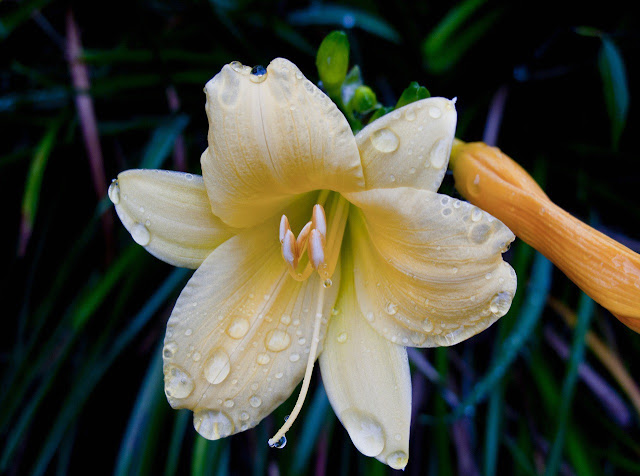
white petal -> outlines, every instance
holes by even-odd
[[[230,225],[240,227],[252,226],[278,213],[296,194],[313,190],[328,189],[339,191],[354,191],[362,188],[364,183],[358,150],[348,123],[332,101],[305,77],[294,64],[279,57],[271,63],[263,76],[251,75],[250,68],[235,64],[227,65],[206,86],[207,103],[206,109],[209,120],[209,147],[201,157],[203,174],[214,213]]]
[[[378,335],[368,324],[360,311],[355,295],[352,270],[344,259],[344,273],[339,298],[328,328],[324,350],[319,360],[323,382],[334,411],[347,430],[354,444],[363,455],[374,457],[396,469],[404,468],[408,460],[409,436],[411,412],[411,383],[409,367],[405,348],[394,344]]]
[[[304,282],[294,281],[287,272],[287,266],[280,255],[278,234],[279,220],[275,217],[259,227],[246,230],[224,243],[209,256],[195,273],[181,294],[168,323],[164,349],[165,392],[172,406],[194,410],[194,425],[203,437],[217,439],[255,426],[290,395],[304,375],[320,293],[324,291],[322,339],[339,284],[325,290],[317,273]],[[293,227],[303,226],[302,213],[288,213]],[[306,217],[313,203],[307,200],[301,209]]]
[[[382,188],[409,187],[437,191],[446,171],[455,131],[457,117],[454,102],[444,98],[435,97],[418,101],[405,106],[376,120],[358,133],[356,139],[361,155],[367,189]]]
[[[398,344],[420,347],[452,345],[472,336],[486,328],[508,311],[516,288],[515,272],[500,256],[515,236],[501,222],[470,204],[425,190],[399,188],[373,190],[347,196],[362,210],[352,210],[349,221],[354,256],[356,293],[361,310],[370,323],[381,335]]]
[[[124,225],[137,243],[145,247],[151,254],[172,265],[196,269],[216,247],[237,232],[213,215],[201,176],[160,170],[143,170],[137,169],[120,173],[116,182],[111,185],[110,194],[118,215]]]

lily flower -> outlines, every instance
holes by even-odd
[[[373,122],[354,137],[344,116],[329,98],[287,60],[279,58],[268,66],[251,68],[234,61],[206,84],[206,110],[209,121],[208,146],[201,158],[202,176],[168,171],[131,170],[121,173],[111,186],[110,195],[121,220],[136,242],[169,264],[197,269],[181,294],[169,319],[163,348],[165,392],[172,407],[192,409],[196,431],[212,441],[253,427],[287,399],[302,380],[302,389],[291,415],[269,444],[280,448],[287,441],[283,436],[301,410],[318,354],[324,385],[333,408],[358,450],[395,468],[403,468],[408,461],[411,386],[406,346],[423,347],[453,345],[480,332],[507,312],[516,288],[516,274],[500,255],[515,237],[502,223],[474,206],[437,193],[446,169],[456,124],[454,101],[432,97],[404,107]]]
[[[451,156],[451,164],[457,189],[468,200],[499,218],[520,238],[542,253],[591,298],[607,309],[623,323],[636,332],[640,332],[640,255],[577,219],[552,202],[531,176],[520,166],[497,148],[481,143],[466,143],[456,140]]]

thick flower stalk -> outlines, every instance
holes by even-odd
[[[497,217],[509,227],[515,234],[547,257],[590,297],[613,313],[618,319],[636,332],[640,332],[640,255],[582,222],[553,203],[525,170],[498,149],[482,143],[465,143],[457,140],[451,153],[451,164],[457,188],[466,199]]]
[[[165,171],[132,170],[121,173],[109,190],[119,216],[135,241],[169,264],[197,269],[179,297],[168,323],[163,352],[166,396],[173,407],[193,410],[195,429],[207,439],[218,439],[253,427],[291,395],[302,379],[302,390],[287,422],[268,443],[282,447],[285,433],[301,410],[317,356],[329,400],[358,450],[397,469],[407,465],[411,408],[411,383],[405,346],[424,347],[456,344],[486,328],[508,311],[517,285],[514,271],[500,256],[515,236],[502,223],[470,204],[436,193],[446,170],[456,125],[454,101],[433,97],[406,106],[373,122],[354,137],[339,109],[289,61],[277,58],[266,68],[230,63],[206,85],[206,110],[209,121],[208,147],[201,157],[203,176]]]

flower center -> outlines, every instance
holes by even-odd
[[[325,288],[331,286],[331,278],[336,266],[349,211],[349,204],[340,194],[323,191],[318,198],[319,203],[314,205],[311,220],[302,228],[297,238],[291,229],[287,215],[282,216],[279,229],[279,236],[283,258],[287,264],[290,275],[298,281],[305,281],[315,269],[323,280]],[[305,250],[307,259],[306,266],[303,262],[305,257]],[[324,212],[326,205],[328,213]],[[303,271],[298,271],[299,266]]]

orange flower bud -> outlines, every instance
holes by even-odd
[[[640,255],[587,225],[553,203],[526,171],[497,148],[481,143],[466,143],[456,140],[451,155],[450,166],[453,171],[457,190],[469,201],[499,219],[519,237],[547,257],[590,297],[609,310],[622,322],[635,331],[640,333]]]

